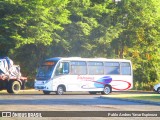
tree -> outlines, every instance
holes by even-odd
[[[160,10],[160,6],[159,8],[160,2],[157,0],[146,0],[148,1],[142,0],[124,0],[120,2],[119,2],[117,6],[119,8],[116,13],[120,15],[117,16],[117,21],[119,21],[123,27],[123,32],[120,34],[118,39],[113,40],[113,45],[115,49],[119,49],[117,53],[120,58],[128,58],[132,59],[134,71],[134,78],[137,84],[136,88],[147,89],[152,89],[152,85],[160,78],[159,73],[158,66],[158,62],[160,59],[159,55],[158,57],[159,51],[159,41],[160,43],[159,36],[159,23],[158,21],[160,20],[159,16]]]
[[[63,24],[67,24],[70,23],[68,17],[71,13],[66,9],[66,5],[67,5],[69,1],[67,0],[62,0],[64,1],[58,0],[16,0],[18,1],[10,0],[2,0],[4,1],[0,1],[0,17],[1,15],[0,24],[0,39],[1,55],[9,55],[18,62],[20,59],[21,61],[22,67],[24,67],[29,64],[30,66],[26,68],[27,73],[33,70],[31,66],[35,66],[35,70],[36,69],[38,65],[38,61],[42,61],[47,52],[46,47],[47,49],[49,45],[53,44],[57,44],[59,41],[59,39],[57,39],[57,35],[56,31],[62,31],[63,29]]]
[[[96,56],[98,57],[97,52],[99,55],[100,56],[104,56],[104,52],[101,52],[102,48],[101,50],[97,50],[101,47],[99,46],[104,46],[106,47],[102,47],[105,49],[112,38],[108,37],[113,35],[114,38],[113,32],[116,32],[110,27],[109,29],[109,24],[102,20],[102,19],[107,17],[107,14],[109,17],[109,8],[107,8],[111,2],[111,0],[107,1],[102,0],[98,1],[92,0],[72,0],[68,5],[67,9],[71,12],[70,20],[72,21],[71,24],[66,25],[65,27],[65,31],[62,35],[67,42],[68,42],[70,54],[69,56],[76,56],[89,57]],[[99,54],[98,52],[102,53],[103,54]],[[108,33],[107,30],[110,30]],[[103,22],[103,26],[102,24]],[[108,24],[108,28],[107,26]]]
[[[28,76],[35,77],[37,67],[45,58],[57,56],[68,56],[95,57],[120,58],[131,59],[133,64],[135,87],[137,89],[141,88],[150,89],[152,85],[160,80],[160,62],[160,22],[160,4],[159,0],[122,0],[118,2],[113,2],[113,0],[47,0],[0,0],[0,7],[0,56],[4,56],[8,55],[22,66],[24,73]]]

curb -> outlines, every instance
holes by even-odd
[[[112,99],[126,101],[133,102],[147,104],[160,106],[160,102],[149,101],[141,100],[128,99],[122,98],[116,98],[110,97],[100,96],[100,98],[105,99]]]

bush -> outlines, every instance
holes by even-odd
[[[153,90],[153,86],[158,83],[160,82],[157,80],[155,82],[151,81],[152,82],[143,83],[145,82],[140,82],[136,81],[134,84],[134,88],[133,89],[137,90],[141,90],[152,91]]]
[[[34,81],[27,81],[26,85],[26,89],[33,89],[34,87]]]

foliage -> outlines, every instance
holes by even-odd
[[[36,70],[43,60],[50,57],[61,56],[69,57],[70,56],[93,57],[121,58],[130,59],[133,63],[135,89],[142,89],[151,90],[153,85],[159,81],[160,77],[160,11],[160,0],[122,0],[118,2],[114,0],[41,0],[0,0],[0,56],[9,56],[18,64],[20,64],[22,73],[27,76],[32,80],[35,79]]]

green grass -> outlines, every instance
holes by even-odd
[[[140,100],[149,101],[160,102],[160,95],[158,94],[116,94],[118,95],[114,94],[116,95],[106,95],[105,97],[119,98],[129,99]]]

